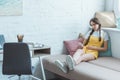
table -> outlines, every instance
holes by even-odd
[[[45,45],[42,47],[33,47],[29,49],[32,51],[32,57],[37,57],[46,55],[50,54],[50,47]]]

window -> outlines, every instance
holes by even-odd
[[[120,0],[114,0],[114,11],[117,18],[120,17]]]

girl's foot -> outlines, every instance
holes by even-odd
[[[68,73],[68,69],[64,62],[59,61],[61,60],[56,60],[55,63],[64,73]]]
[[[73,59],[69,54],[66,58],[66,62],[68,66],[69,70],[73,70],[75,65],[75,63]]]

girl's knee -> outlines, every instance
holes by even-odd
[[[77,52],[79,53],[83,53],[85,52],[81,49],[77,49],[76,53]]]

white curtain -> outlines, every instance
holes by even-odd
[[[120,17],[120,0],[114,0],[114,9],[113,7],[116,17],[116,18]]]

